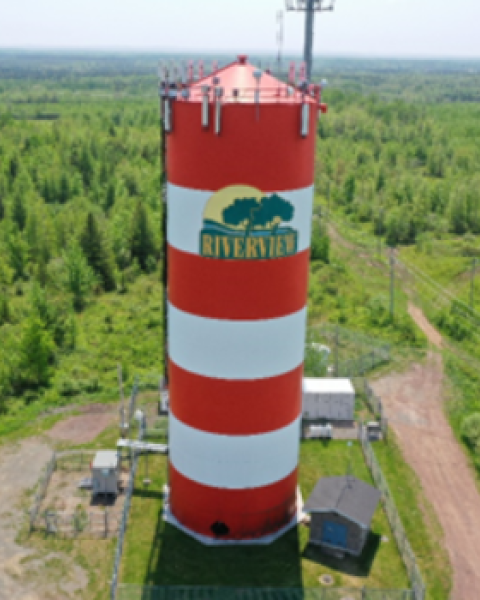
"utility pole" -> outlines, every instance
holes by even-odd
[[[394,251],[392,247],[390,257],[390,315],[393,322],[394,316],[395,294],[395,262]]]
[[[470,307],[473,312],[474,309],[474,303],[475,283],[476,267],[477,259],[475,258],[473,259],[472,268],[471,280],[470,301]]]
[[[330,0],[330,6],[323,6],[326,4],[325,0],[286,0],[286,11],[305,12],[305,29],[304,52],[304,59],[306,67],[306,73],[307,81],[311,81],[312,77],[313,55],[314,31],[314,17],[316,12],[334,11],[334,0]]]
[[[378,221],[377,233],[378,241],[378,251],[379,259],[381,259],[381,249],[382,241],[381,237],[383,229],[383,217],[384,211],[382,207],[379,212]]]
[[[160,156],[161,178],[161,198],[163,210],[162,221],[163,248],[162,265],[162,279],[164,296],[163,301],[163,335],[164,357],[164,367],[163,371],[164,381],[168,386],[168,270],[167,247],[167,196],[166,189],[167,183],[166,134],[165,119],[166,103],[169,102],[170,91],[169,74],[167,68],[159,65],[158,73],[159,79],[160,121]]]
[[[327,200],[328,214],[328,218],[330,218],[330,179],[328,179],[327,184]]]

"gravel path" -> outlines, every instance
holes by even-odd
[[[374,391],[382,397],[390,423],[398,438],[406,461],[413,467],[422,484],[426,496],[433,506],[444,532],[446,546],[453,569],[453,581],[452,600],[473,600],[480,597],[480,571],[478,567],[480,554],[480,497],[465,455],[455,438],[443,410],[443,368],[441,356],[432,352],[424,365],[413,364],[406,373],[389,375],[373,383]],[[441,336],[428,321],[419,308],[410,305],[409,312],[434,345],[441,346]]]
[[[2,447],[2,454],[0,458],[0,600],[33,600],[38,598],[33,589],[29,589],[29,585],[21,581],[24,571],[22,560],[31,555],[31,551],[16,544],[15,539],[23,518],[18,506],[22,493],[36,484],[45,465],[51,456],[52,451],[46,444],[34,439],[30,439],[12,448]]]

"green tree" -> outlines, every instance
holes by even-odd
[[[356,188],[356,181],[355,176],[352,174],[346,178],[344,185],[344,194],[346,204],[351,204],[355,198]]]
[[[385,189],[386,183],[386,178],[383,169],[380,169],[378,173],[376,184],[376,192],[378,193]]]
[[[467,206],[464,189],[461,189],[454,192],[450,200],[448,207],[448,212],[450,223],[451,231],[461,235],[467,232],[468,228],[468,223]]]
[[[115,289],[116,285],[112,261],[109,255],[101,232],[95,219],[94,215],[90,212],[87,217],[86,223],[80,239],[81,247],[90,267],[100,276],[103,286],[106,291],[111,291]]]
[[[11,314],[8,300],[7,296],[0,293],[0,327],[7,323],[11,323]]]
[[[68,176],[65,172],[62,172],[59,185],[58,192],[58,199],[60,203],[65,204],[69,200],[70,196],[70,184]]]
[[[1,192],[0,193],[0,222],[4,220],[5,216],[5,205],[3,196]]]
[[[115,203],[116,195],[115,186],[113,182],[110,182],[107,188],[105,199],[104,206],[105,211],[108,211],[113,207]]]
[[[38,258],[36,269],[34,274],[36,280],[41,287],[45,287],[48,282],[48,274],[47,261],[41,252]]]
[[[10,260],[0,260],[0,287],[8,287],[12,283],[15,274],[13,269],[10,264]],[[0,245],[0,257],[4,257],[8,255],[9,250],[8,245],[3,249]]]
[[[147,210],[140,200],[136,206],[133,217],[131,240],[130,246],[132,259],[137,259],[140,266],[143,271],[147,271],[148,267],[148,258],[156,253],[152,234],[150,229]]]
[[[16,193],[14,197],[12,208],[12,217],[13,221],[17,224],[19,230],[22,231],[25,227],[27,220],[27,211],[25,205],[24,200],[21,193]]]
[[[82,176],[83,182],[86,188],[89,188],[92,182],[94,170],[93,162],[88,148],[85,144],[82,149],[79,168]]]
[[[320,260],[328,264],[330,261],[330,240],[327,233],[326,228],[322,226],[318,218],[313,220],[312,229],[311,254],[311,260]]]
[[[19,162],[18,157],[14,156],[10,158],[9,167],[9,172],[10,184],[12,185],[16,178],[18,174],[19,170]]]
[[[20,363],[23,383],[25,387],[35,389],[41,387],[47,386],[52,376],[52,370],[50,365],[54,357],[55,345],[51,335],[47,330],[37,313],[34,310],[24,325],[20,343],[20,354],[21,358]]]
[[[26,278],[29,255],[28,257],[28,245],[23,238],[19,231],[12,230],[14,231],[9,231],[6,237],[6,241],[9,263],[13,271],[13,278],[15,279]]]
[[[72,243],[68,249],[63,254],[64,268],[65,266],[63,282],[68,292],[72,295],[73,304],[75,311],[81,311],[84,307],[88,297],[96,283],[96,278],[94,273],[87,261],[80,247],[77,243]]]

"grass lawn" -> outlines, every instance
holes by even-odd
[[[40,582],[48,582],[58,586],[58,596],[48,596],[48,598],[64,598],[65,594],[61,587],[67,571],[78,565],[83,569],[88,579],[85,586],[78,597],[90,600],[106,600],[109,596],[110,580],[113,566],[116,543],[116,539],[84,539],[80,540],[68,539],[57,539],[53,537],[47,537],[39,532],[27,537],[26,532],[22,532],[16,541],[27,546],[33,553],[21,561],[27,568],[29,561],[40,560],[42,565],[41,570],[31,576]],[[57,553],[61,556],[61,560],[51,560]]]
[[[318,577],[323,574],[333,574],[335,586],[389,588],[408,588],[408,580],[383,510],[378,508],[372,523],[373,534],[361,559],[340,561],[324,556],[319,550],[308,547],[308,530],[304,525],[292,530],[270,546],[262,547],[207,548],[161,520],[162,487],[166,480],[166,460],[162,457],[150,457],[149,474],[153,484],[147,490],[143,487],[145,457],[141,457],[123,559],[121,575],[121,582],[151,585],[220,585],[244,587],[318,587]],[[370,474],[364,462],[360,446],[355,443],[349,451],[345,442],[312,442],[303,442],[301,449],[300,483],[304,499],[308,497],[319,477],[346,474],[350,451],[353,474],[366,481],[371,482]],[[382,542],[380,536],[386,536],[389,542]]]

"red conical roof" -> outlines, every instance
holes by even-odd
[[[203,94],[202,90],[203,86],[209,86],[211,94],[213,86],[223,88],[223,102],[255,103],[255,90],[260,90],[260,103],[298,103],[302,102],[317,103],[319,99],[308,93],[304,93],[293,86],[289,85],[248,63],[246,56],[240,55],[237,61],[194,83],[189,86],[191,101],[200,101]],[[262,73],[259,80],[255,77],[255,73]]]

